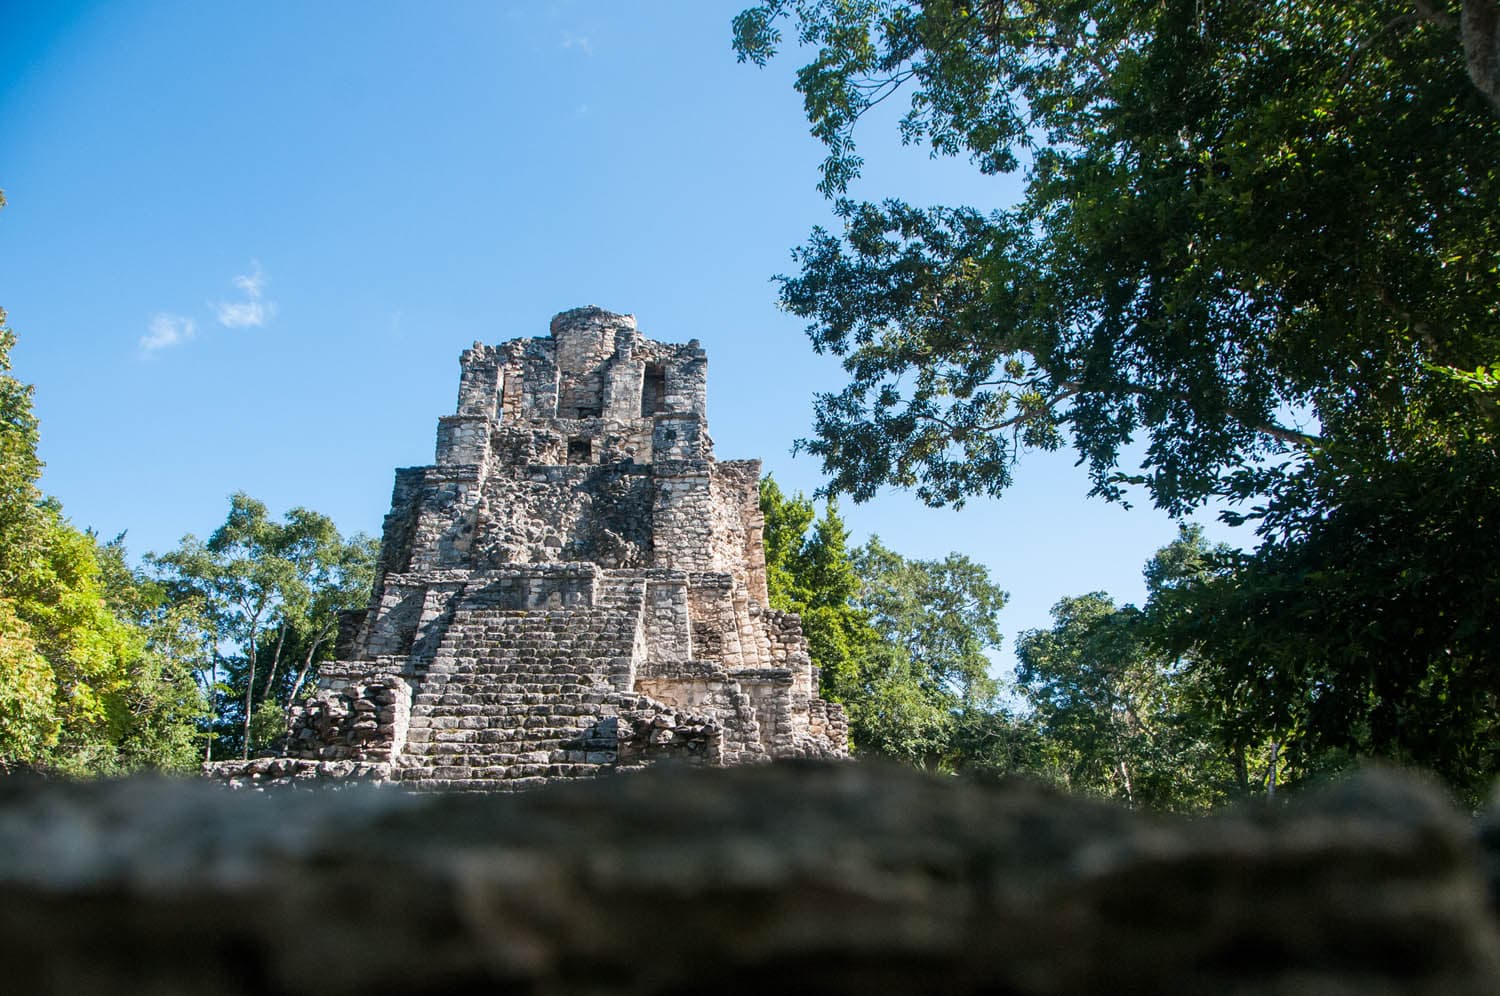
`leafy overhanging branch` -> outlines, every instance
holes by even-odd
[[[806,2],[764,3],[736,21],[741,57],[763,62],[780,42],[777,19],[794,19],[819,71],[799,78],[815,130],[831,143],[824,178],[857,176],[852,133],[867,96],[888,99],[898,79],[912,98],[902,137],[927,137],[937,154],[968,153],[983,171],[1014,167],[1003,157],[1028,151],[1027,198],[1008,213],[839,201],[842,236],[819,230],[796,255],[802,273],[782,283],[782,305],[807,319],[814,347],[844,356],[854,390],[820,397],[818,437],[803,446],[827,457],[834,487],[867,497],[883,484],[926,482],[925,499],[949,500],[1006,486],[1018,440],[1066,425],[1100,492],[1120,497],[1112,461],[1145,436],[1152,500],[1175,513],[1242,486],[1241,466],[1277,452],[1357,439],[1385,453],[1437,438],[1454,408],[1474,401],[1428,368],[1472,369],[1500,357],[1494,166],[1500,155],[1495,118],[1466,76],[1444,18],[1373,1],[1314,9],[1177,0],[1161,4]],[[1016,358],[1028,367],[1032,389],[996,384],[996,373]],[[1274,417],[1294,410],[1318,428],[1309,432]],[[905,456],[886,460],[877,452],[885,432]]]

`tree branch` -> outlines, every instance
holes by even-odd
[[[1284,443],[1300,448],[1307,448],[1321,445],[1324,441],[1321,437],[1291,429],[1269,422],[1258,422],[1248,418],[1243,410],[1228,406],[1224,411],[1247,427]],[[1162,392],[1142,386],[1126,384],[1103,393],[1113,393],[1142,396],[1163,393],[1175,398],[1192,400],[1188,392]],[[1088,389],[1078,381],[1062,381],[1062,386],[1072,389],[1073,393],[1083,393]]]
[[[1452,29],[1457,27],[1457,19],[1447,11],[1434,6],[1431,0],[1413,0],[1417,16],[1422,20],[1444,29]]]
[[[1349,59],[1344,72],[1334,87],[1336,91],[1341,90],[1350,83],[1359,64],[1366,52],[1377,42],[1392,32],[1423,22],[1425,18],[1420,12],[1414,12],[1397,16],[1386,23],[1380,30],[1366,38],[1358,44]]]
[[[1434,4],[1433,0],[1413,0],[1417,16],[1424,22],[1445,30],[1458,32],[1466,60],[1466,66],[1471,82],[1485,98],[1496,113],[1500,115],[1500,0],[1462,0],[1461,11],[1457,17]]]
[[[1496,113],[1500,113],[1500,0],[1464,0],[1461,21],[1461,35],[1470,79],[1487,99]]]

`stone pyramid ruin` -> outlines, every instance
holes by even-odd
[[[287,747],[277,756],[207,765],[207,773],[239,785],[331,778],[397,782],[419,788],[503,791],[673,759],[706,765],[730,765],[786,757],[846,757],[847,727],[840,705],[823,701],[798,616],[768,608],[757,460],[716,461],[706,424],[706,356],[697,341],[671,345],[642,337],[633,318],[587,307],[556,315],[549,336],[474,347],[462,353],[457,413],[439,419],[435,465],[397,470],[370,607],[344,616],[337,662],[323,664],[313,699],[293,709]]]

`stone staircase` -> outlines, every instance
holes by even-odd
[[[400,781],[420,790],[511,791],[562,778],[593,776],[616,759],[611,751],[580,749],[579,738],[584,731],[621,708],[648,707],[650,701],[625,690],[641,612],[640,600],[621,590],[593,606],[525,611],[480,604],[461,604],[424,675],[419,677],[406,743],[396,765]]]

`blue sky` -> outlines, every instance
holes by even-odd
[[[777,311],[772,275],[793,269],[788,252],[831,212],[814,188],[822,149],[807,133],[787,56],[760,70],[734,62],[728,24],[743,0],[383,3],[66,2],[5,0],[0,17],[0,184],[10,204],[0,215],[0,301],[19,337],[14,372],[35,385],[47,489],[75,522],[109,537],[125,530],[132,553],[168,549],[187,531],[204,535],[223,519],[229,493],[244,489],[280,511],[301,504],[332,515],[343,530],[378,532],[396,467],[430,462],[437,416],[454,408],[459,352],[470,343],[544,334],[553,313],[587,303],[636,315],[644,333],[669,342],[700,338],[710,357],[710,424],[719,458],[760,457],[786,488],[812,490],[821,483],[815,462],[789,454],[792,441],[809,430],[812,393],[842,385],[836,361],[813,354],[798,320]],[[1002,617],[1008,648],[1018,630],[1049,625],[1048,608],[1060,597],[1095,590],[1138,601],[1142,563],[1176,531],[1163,514],[1086,499],[1087,481],[1070,452],[1023,459],[1010,494],[956,511],[929,509],[902,492],[843,509],[857,539],[873,533],[907,556],[938,557],[957,549],[985,563],[1012,600]],[[853,195],[997,207],[1015,198],[1016,183],[903,148],[879,122],[861,137],[868,166]],[[1215,538],[1250,541],[1210,523]]]

